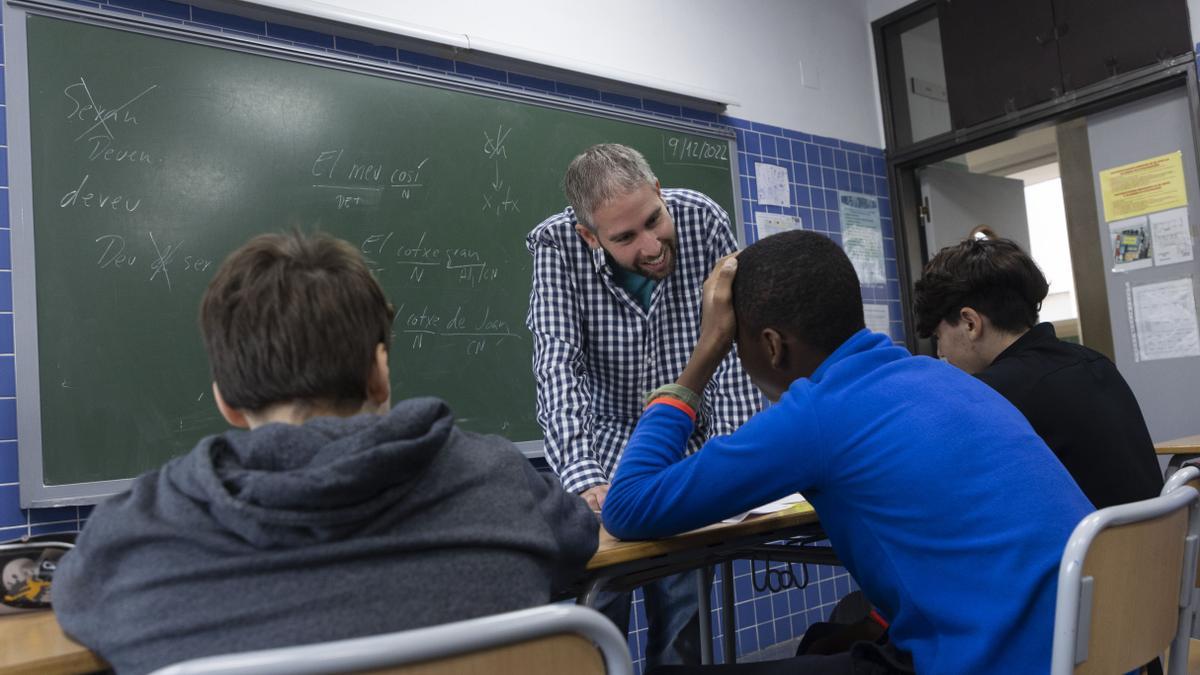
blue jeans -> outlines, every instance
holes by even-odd
[[[646,668],[662,665],[694,665],[700,662],[696,573],[691,571],[662,578],[642,586],[647,621]],[[631,612],[631,592],[602,592],[597,596],[596,609],[608,616],[622,633],[628,635]]]

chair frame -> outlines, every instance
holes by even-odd
[[[1083,577],[1084,563],[1089,550],[1098,536],[1108,528],[1151,520],[1194,506],[1200,495],[1194,488],[1184,486],[1174,489],[1170,493],[1150,499],[1101,509],[1087,516],[1077,525],[1067,543],[1061,561],[1059,572],[1051,664],[1051,674],[1056,675],[1074,673],[1077,666],[1087,661],[1090,638],[1092,588],[1091,577]],[[1187,536],[1186,528],[1179,578],[1179,600],[1181,607],[1190,604],[1194,582],[1183,570],[1195,570],[1197,555],[1196,540]]]
[[[1200,560],[1196,560],[1190,568],[1184,568],[1184,583],[1191,590],[1187,598],[1181,595],[1179,619],[1176,636],[1170,648],[1167,670],[1168,675],[1184,675],[1188,672],[1193,625],[1198,611],[1197,604],[1200,600],[1200,571],[1196,567]],[[1193,465],[1185,465],[1172,473],[1164,485],[1161,494],[1166,495],[1183,486],[1191,484],[1194,489],[1200,486],[1200,468]],[[1191,546],[1200,548],[1200,500],[1192,504],[1189,516],[1188,537]]]
[[[193,659],[157,670],[151,675],[318,675],[390,668],[448,658],[557,635],[574,634],[591,640],[599,650],[606,672],[612,675],[632,675],[633,669],[625,638],[609,620],[593,609],[575,605],[555,604],[389,634]]]

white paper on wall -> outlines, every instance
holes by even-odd
[[[839,212],[842,231],[842,247],[852,263],[857,273],[861,284],[885,284],[883,241],[878,199],[872,196],[845,192],[838,192]]]
[[[1149,214],[1154,264],[1159,265],[1187,262],[1193,260],[1193,240],[1189,223],[1187,206]]]
[[[1168,281],[1132,286],[1130,293],[1134,327],[1134,347],[1137,360],[1141,361],[1200,356],[1200,330],[1197,325],[1197,317],[1192,277]]]
[[[777,214],[772,214],[764,212],[755,212],[755,222],[759,240],[771,235],[787,231],[799,229],[803,226],[800,217]]]
[[[870,331],[884,334],[890,336],[890,311],[888,305],[884,304],[870,303],[864,303],[863,305],[865,324]]]
[[[789,175],[787,168],[771,164],[756,162],[755,167],[757,190],[757,200],[760,205],[791,206]]]

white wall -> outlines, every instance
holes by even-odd
[[[740,105],[727,111],[732,116],[874,146],[882,145],[866,8],[868,0],[618,0],[584,3],[559,0],[511,0],[502,3],[479,0],[442,0],[438,2],[397,0],[263,0],[257,4],[313,11],[313,7],[361,13],[365,17],[379,17],[546,53],[554,58],[574,60],[699,89],[725,93]]]

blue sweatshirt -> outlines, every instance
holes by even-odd
[[[1049,670],[1057,570],[1065,543],[1077,522],[1094,509],[1064,468],[1017,410],[990,387],[954,367],[926,357],[914,357],[882,335],[862,330],[840,346],[810,377],[795,381],[777,403],[755,416],[732,435],[712,439],[697,453],[684,459],[684,447],[693,425],[686,413],[667,405],[653,405],[644,413],[622,457],[604,505],[603,522],[611,533],[625,539],[661,537],[700,527],[799,490],[812,502],[838,555],[868,597],[891,621],[890,635],[897,647],[912,654],[917,673],[1035,673]]]

